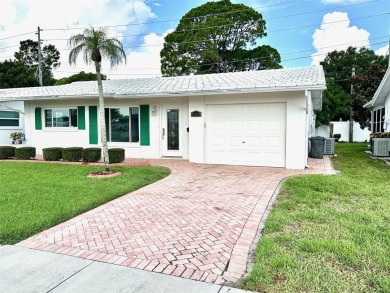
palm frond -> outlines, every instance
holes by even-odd
[[[81,52],[82,52],[85,47],[85,46],[83,43],[78,45],[71,50],[69,54],[69,58],[68,60],[70,65],[72,64],[76,64],[77,58],[80,53]]]
[[[88,29],[85,29],[83,33],[72,36],[68,39],[68,44],[72,49],[69,55],[69,64],[75,63],[79,54],[83,51],[83,58],[85,63],[89,64],[94,61],[101,62],[101,59],[104,58],[108,59],[112,66],[117,65],[122,61],[126,62],[126,55],[125,51],[121,42],[115,38],[108,38],[108,29],[104,27],[100,27],[98,30],[92,27]]]

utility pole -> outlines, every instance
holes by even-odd
[[[350,103],[350,107],[349,124],[349,142],[352,143],[353,141],[353,127],[354,123],[353,114],[353,106],[354,92],[353,83],[353,79],[355,75],[355,69],[353,66],[352,70],[351,85],[351,91],[350,95],[351,95]]]
[[[38,33],[37,31],[38,39],[38,79],[40,86],[43,86],[42,78],[42,74],[41,57],[41,45],[40,32],[42,31],[38,25]]]

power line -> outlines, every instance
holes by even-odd
[[[322,25],[337,23],[367,18],[381,16],[390,14],[390,12],[386,12],[384,13],[376,14],[365,16],[353,18],[346,20],[342,20],[330,22],[326,22],[320,24]],[[228,26],[232,26],[230,24],[228,25],[209,26],[200,28],[188,29],[177,30],[174,32],[188,32],[208,29],[213,28],[220,28]],[[297,29],[318,26],[318,24],[314,24],[305,26],[297,27],[296,27],[281,29],[270,31],[267,33],[274,32],[278,32]],[[133,37],[145,36],[151,34],[149,33],[142,33],[144,34],[122,35],[117,35],[114,37],[120,37],[124,38]],[[60,39],[45,39],[45,41],[66,41],[69,39],[58,38]],[[300,14],[294,14],[292,15],[288,15],[271,18],[269,19],[287,18],[287,17],[299,15]],[[312,12],[306,12],[301,14],[307,14],[316,12],[318,11],[314,11]],[[166,32],[155,32],[155,34],[163,34]],[[368,1],[371,2],[375,2],[373,1]],[[362,3],[366,3],[368,2],[364,2]],[[356,5],[358,4],[353,4]]]
[[[390,14],[390,12],[386,12],[384,13],[376,14],[360,17],[358,17],[346,20],[343,20],[328,22],[321,23],[321,25],[325,25],[343,22],[347,21],[354,20],[369,18],[373,17],[386,15]],[[269,32],[276,32],[287,31],[292,30],[305,28],[309,27],[318,26],[318,24],[312,24],[314,25],[309,25],[297,27],[294,27],[282,29],[271,31]],[[143,47],[160,46],[164,44],[163,42],[162,44],[142,45],[133,46],[129,47],[124,47],[125,49],[129,49],[139,47]],[[183,43],[196,43],[204,41],[209,41],[209,39],[205,39],[203,40],[196,41],[192,41],[180,42]],[[66,48],[62,48],[57,50],[63,50],[67,51],[72,49]],[[212,27],[207,27],[201,29],[214,28],[214,26]],[[44,41],[48,41],[51,39],[47,39]],[[218,27],[223,27],[221,26],[215,26]],[[63,39],[66,40],[68,39]]]
[[[287,4],[295,3],[298,2],[302,2],[302,0],[293,0],[295,1],[290,1],[278,3],[270,5],[253,7],[248,8],[244,9],[230,11],[228,12],[224,12],[213,14],[201,15],[193,17],[183,18],[184,19],[192,19],[206,17],[228,14],[250,10],[254,9],[265,8]],[[169,20],[164,20],[147,22],[143,22],[128,24],[122,24],[118,25],[106,26],[104,27],[117,27],[132,26],[139,25],[152,24],[168,22],[174,21],[178,21],[181,19],[171,19]],[[81,30],[88,29],[90,28],[83,27],[81,28],[63,28],[45,29],[46,31],[61,30]],[[370,1],[368,2],[372,2],[374,1]]]
[[[315,49],[319,50],[324,49],[341,46],[354,44],[356,43],[360,43],[365,41],[367,40],[361,40],[352,42],[337,44],[336,45],[321,47]],[[305,49],[307,50],[294,51],[294,52],[281,53],[279,54],[283,56],[288,55],[297,54],[310,51],[313,51],[313,49]],[[387,34],[383,36],[371,38],[371,40],[381,39],[386,38],[388,38]],[[133,68],[135,69],[116,69],[119,70],[138,70],[138,69],[142,70],[146,70],[146,68]],[[78,67],[76,68],[83,69],[90,69],[87,67]],[[158,69],[156,68],[147,68],[148,69]],[[262,59],[266,59],[266,57],[265,57]],[[373,44],[371,45],[376,45],[374,44]],[[69,50],[67,49],[66,49],[64,50]],[[252,60],[250,59],[249,59],[247,60]]]
[[[0,40],[3,40],[17,37],[26,35],[35,33],[35,31],[31,32],[21,34],[8,37],[4,38],[0,38]]]
[[[314,13],[324,11],[337,9],[342,8],[359,5],[366,4],[374,2],[378,2],[380,0],[372,0],[363,2],[356,3],[343,5],[330,8],[321,9],[312,11],[308,11],[304,12],[270,18],[266,21],[270,20],[302,15]],[[240,10],[236,10],[228,12],[223,12],[219,13],[200,16],[188,18],[183,19],[190,19],[208,16],[211,16],[227,14],[253,9],[264,8],[281,5],[294,3],[297,2],[302,2],[299,0],[290,1],[264,6],[259,6]],[[107,26],[108,27],[118,27],[127,26],[140,25],[160,23],[174,21],[178,21],[181,19],[172,19],[170,20],[165,20],[149,22],[126,24]],[[58,28],[50,29],[45,29],[46,31],[71,30],[77,30],[86,29],[85,27],[83,28],[68,28],[62,29]],[[12,36],[5,38],[0,39],[3,40],[17,37],[34,33],[36,32],[29,32],[23,34]],[[148,34],[136,34],[138,35],[118,36],[115,37],[125,37],[144,36]],[[66,39],[47,39],[50,40],[68,40]]]
[[[306,56],[297,57],[284,60],[283,61],[283,62],[287,62],[304,59],[311,58],[314,56],[321,56],[326,55],[329,53],[327,52],[325,53],[320,53],[312,55]],[[260,57],[258,58],[244,59],[229,61],[225,61],[227,64],[234,63],[246,61],[252,61],[257,60],[268,59],[265,57]],[[155,74],[138,74],[118,73],[109,73],[109,75],[125,75],[123,76],[130,75],[157,75]],[[214,62],[213,63],[209,63],[201,64],[203,66],[217,65],[220,63]],[[56,70],[56,72],[76,73],[78,72]],[[387,41],[385,42],[380,42],[372,44],[373,45],[377,45],[387,43]],[[366,46],[359,46],[355,48],[363,48]],[[158,68],[149,68],[152,69],[160,69]],[[136,69],[131,69],[134,70]]]

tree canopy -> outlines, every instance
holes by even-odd
[[[96,73],[90,73],[92,72],[87,73],[83,71],[65,78],[58,79],[55,84],[56,85],[61,85],[68,84],[73,82],[82,81],[93,81],[97,80],[97,76]],[[101,78],[102,80],[106,80],[107,78],[107,76],[103,74],[102,73]]]
[[[331,121],[339,120],[340,117],[344,120],[349,120],[349,110],[352,103],[353,114],[354,121],[360,123],[361,128],[368,126],[370,117],[370,110],[363,108],[364,104],[371,100],[384,75],[388,62],[388,57],[376,55],[374,51],[366,48],[358,49],[350,46],[347,50],[337,51],[333,51],[329,53],[321,64],[324,68],[327,84],[327,89],[324,93],[323,100],[323,110],[317,113],[317,124],[323,124],[327,125]],[[355,68],[356,75],[352,79],[352,68]],[[351,87],[352,83],[354,88],[354,93],[351,98]]]
[[[54,45],[49,44],[41,47],[41,61],[42,75],[43,85],[47,86],[50,85],[54,85],[55,81],[53,77],[52,71],[60,66],[60,54]],[[28,39],[20,42],[19,52],[15,52],[14,56],[16,60],[24,64],[28,69],[36,74],[38,69],[39,54],[38,53],[38,42]]]
[[[14,60],[6,60],[0,63],[0,88],[4,89],[5,88],[11,88],[30,87],[39,86],[34,70],[32,70],[22,63],[22,62]]]
[[[257,41],[266,35],[266,22],[260,13],[249,7],[242,4],[234,4],[227,0],[208,2],[198,7],[192,9],[182,17],[176,29],[165,37],[165,42],[161,54],[161,71],[164,76],[172,76],[194,74],[201,74],[281,68],[281,57],[277,50],[269,45],[257,46]]]

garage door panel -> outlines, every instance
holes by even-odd
[[[234,117],[242,117],[243,113],[243,109],[242,105],[229,105],[228,109],[227,107],[227,112],[225,109],[225,113],[228,113],[230,118],[233,117],[234,120]]]
[[[250,108],[246,106],[248,105],[244,105],[244,115],[249,119],[254,118],[252,119],[258,120],[259,115],[264,116],[266,110],[262,105],[258,104],[251,104]]]
[[[267,151],[263,153],[265,154],[264,155],[265,163],[271,165],[279,163],[278,162],[280,163],[284,160],[279,152],[271,151]]]
[[[268,134],[277,133],[278,135],[282,132],[283,132],[284,127],[284,123],[281,121],[264,121],[262,125],[262,129],[261,130],[263,134]]]
[[[258,135],[254,135],[252,136],[246,136],[245,141],[245,147],[249,150],[247,151],[252,150],[250,151],[257,150],[258,152],[259,146],[260,146],[263,144],[262,137]]]
[[[260,132],[263,127],[263,123],[260,121],[245,121],[244,124],[244,133],[249,134],[260,133]]]
[[[220,105],[211,105],[207,106],[206,117],[206,163],[241,165],[266,166],[285,167],[285,135],[286,105],[283,103],[271,103],[269,104],[242,104]]]
[[[227,126],[229,132],[233,134],[238,134],[242,135],[243,129],[243,121],[239,120],[241,121],[232,120],[234,121],[229,121],[228,125]]]
[[[224,147],[226,144],[226,138],[227,137],[223,136],[214,135],[214,138],[212,142],[213,144],[213,148],[217,150],[218,149]]]
[[[233,148],[238,149],[236,148],[241,149],[242,147],[242,142],[243,144],[242,136],[240,135],[236,136],[229,136],[228,140],[227,138],[228,147],[227,149]]]
[[[284,143],[283,139],[278,136],[264,136],[264,148],[268,150],[270,149],[274,149],[274,150],[279,152],[280,151],[283,149],[283,145]]]

